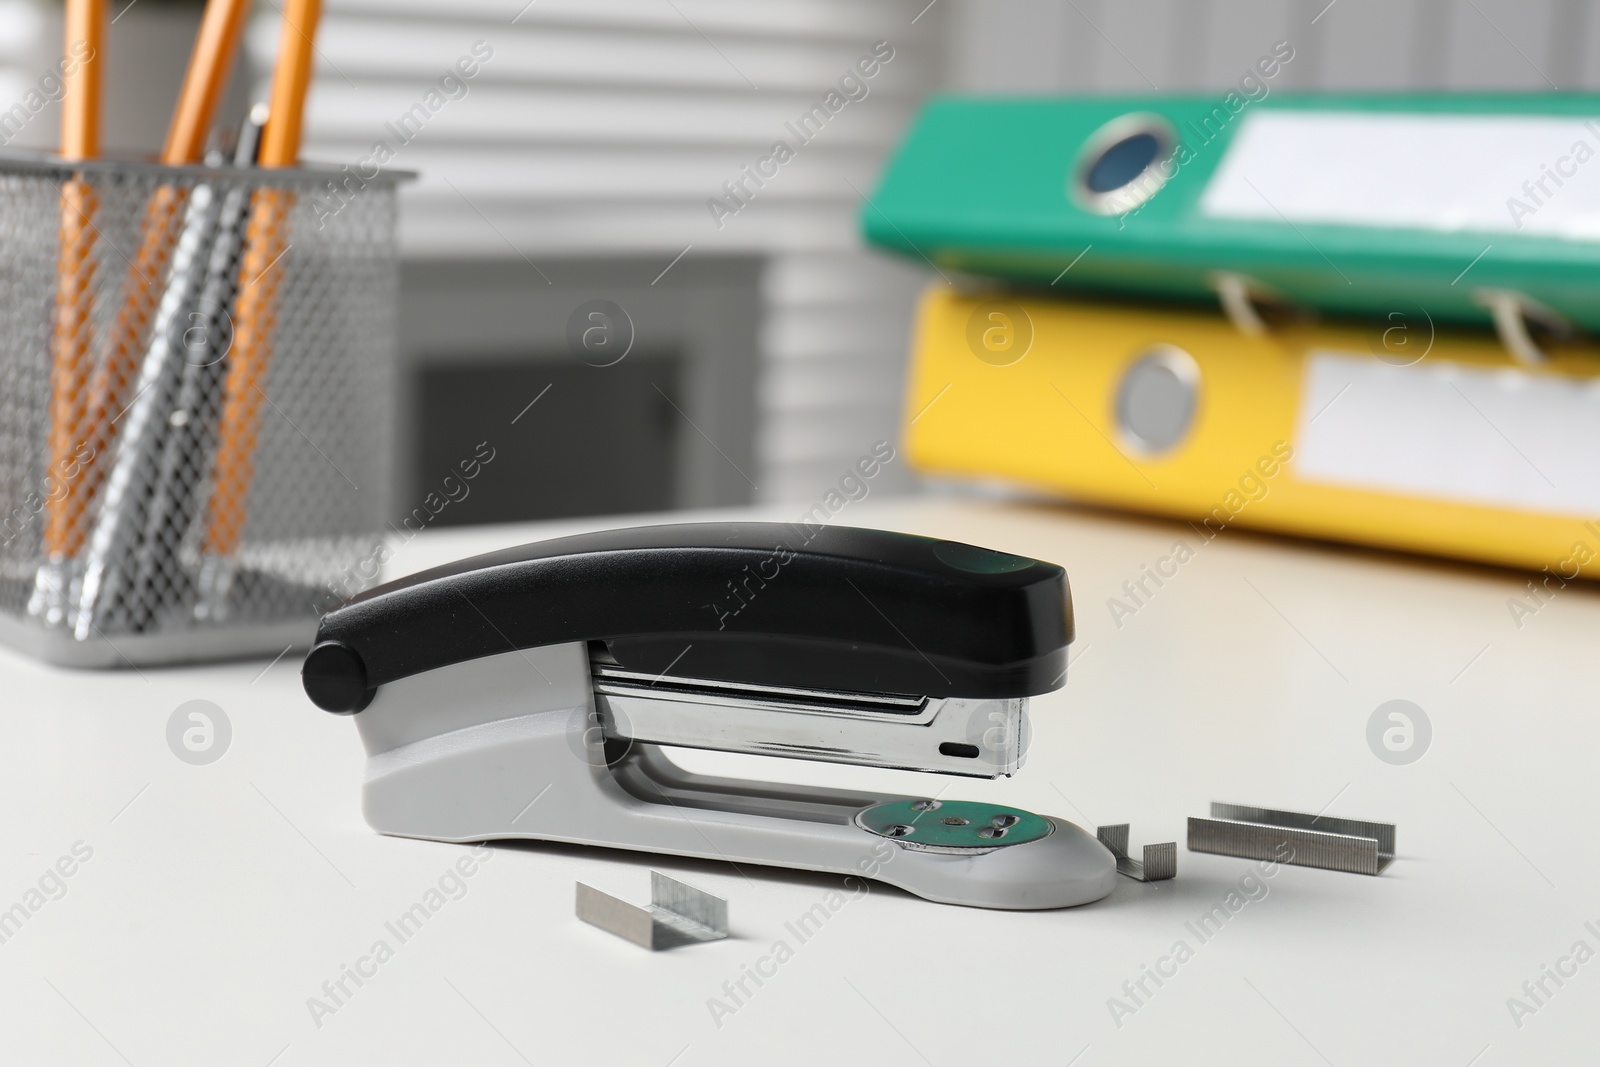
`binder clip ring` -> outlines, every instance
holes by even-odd
[[[1473,301],[1490,312],[1499,339],[1510,355],[1519,363],[1530,365],[1545,362],[1549,357],[1534,339],[1528,324],[1536,324],[1560,340],[1569,339],[1576,332],[1573,324],[1560,313],[1517,291],[1481,287],[1473,292]]]
[[[1209,283],[1218,298],[1221,309],[1230,323],[1244,335],[1252,337],[1265,336],[1271,328],[1262,313],[1262,307],[1287,310],[1291,308],[1290,304],[1267,286],[1245,275],[1228,271],[1213,271],[1208,276]]]

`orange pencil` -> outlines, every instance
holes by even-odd
[[[161,162],[169,164],[191,163],[201,159],[206,139],[213,124],[216,109],[226,88],[233,60],[238,48],[249,0],[210,0],[205,9],[182,87],[161,154]]]
[[[95,200],[92,184],[80,174],[63,182],[59,234],[60,243],[52,329],[52,368],[48,479],[43,537],[46,557],[55,563],[75,556],[87,531],[82,518],[83,491],[73,482],[86,458],[80,452],[87,437],[90,326],[94,273],[93,255]],[[101,58],[106,22],[104,0],[68,0],[65,13],[61,155],[65,160],[89,160],[99,155],[103,63]]]
[[[233,342],[228,356],[205,551],[210,556],[230,557],[238,550],[247,516],[247,499],[252,479],[267,368],[270,362],[287,242],[287,222],[295,200],[290,190],[262,188],[253,192],[235,310]],[[314,61],[313,40],[320,16],[321,0],[288,0],[283,9],[283,26],[266,123],[258,157],[262,168],[291,167],[298,162],[304,104]]]
[[[104,355],[90,382],[87,418],[90,431],[89,444],[98,460],[114,439],[115,423],[131,399],[128,393],[137,375],[148,327],[161,291],[161,281],[182,217],[187,192],[176,185],[161,185],[150,198],[141,229],[141,241],[123,284],[120,302]],[[218,104],[226,88],[248,8],[248,0],[208,0],[159,161],[176,166],[200,161]],[[85,473],[83,489],[77,494],[79,511],[86,509],[108,460],[93,463]]]
[[[65,11],[65,53],[62,71],[64,98],[62,118],[61,156],[69,160],[83,160],[95,158],[100,153],[101,109],[103,90],[103,48],[106,23],[104,0],[67,0]]]

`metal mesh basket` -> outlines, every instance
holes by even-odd
[[[52,661],[77,665],[139,664],[277,652],[309,640],[329,600],[356,592],[369,575],[384,516],[397,283],[395,173],[364,179],[334,170],[179,167],[107,162],[79,163],[0,155],[0,638]]]

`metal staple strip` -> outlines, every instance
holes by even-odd
[[[1225,803],[1212,802],[1210,813],[1212,818],[1261,824],[1372,839],[1376,840],[1379,857],[1386,861],[1392,859],[1395,853],[1396,826],[1392,823],[1347,819],[1324,815]]]
[[[1392,855],[1381,856],[1377,838],[1226,819],[1191,817],[1188,821],[1188,848],[1193,851],[1371,875],[1378,875],[1392,859]]]
[[[1096,827],[1096,837],[1115,857],[1119,873],[1139,881],[1150,882],[1172,879],[1176,874],[1176,842],[1143,845],[1142,860],[1135,860],[1127,854],[1131,827],[1125,823]]]
[[[647,949],[657,950],[682,944],[727,938],[729,930],[727,901],[656,871],[651,871],[652,905],[643,909],[580,882],[576,884],[576,914],[578,918]]]
[[[654,918],[648,910],[628,903],[579,881],[576,885],[576,914],[579,919],[646,948],[654,948]]]
[[[1176,876],[1176,858],[1177,842],[1154,843],[1143,846],[1143,872],[1145,881],[1156,881],[1172,879]]]

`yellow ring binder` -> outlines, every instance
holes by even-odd
[[[1436,329],[1421,360],[1377,351],[1369,322],[1293,321],[1256,336],[1242,333],[1219,312],[1173,306],[1096,303],[1018,296],[1005,299],[1025,316],[1033,334],[1026,357],[1002,364],[970,345],[968,323],[976,312],[1000,301],[993,295],[964,295],[940,285],[927,292],[918,313],[906,405],[906,452],[922,472],[978,479],[1000,478],[1069,498],[1187,519],[1210,532],[1237,525],[1533,569],[1564,578],[1600,573],[1600,442],[1600,363],[1589,350],[1552,346],[1543,362],[1530,366],[1513,358],[1490,331]],[[1177,351],[1193,362],[1198,397],[1185,431],[1165,450],[1129,441],[1117,400],[1131,368],[1154,351]]]

